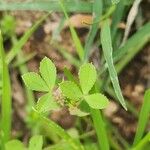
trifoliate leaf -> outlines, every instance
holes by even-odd
[[[25,74],[22,76],[22,78],[25,84],[29,89],[37,91],[49,91],[49,89],[45,82],[41,77],[41,76],[34,72],[30,72]]]
[[[43,113],[48,112],[46,111],[54,110],[58,109],[58,105],[57,104],[54,100],[51,94],[52,93],[48,93],[39,98],[38,103],[37,101],[36,107],[35,107],[38,112]]]
[[[40,63],[40,69],[39,67],[40,73],[41,75],[44,80],[49,88],[49,90],[52,90],[53,86],[54,88],[56,77],[56,68],[52,61],[48,58],[46,57],[44,57]]]
[[[36,135],[32,137],[29,142],[29,150],[42,150],[43,143],[43,139],[42,136],[38,135]]]
[[[8,142],[5,144],[5,150],[26,150],[25,146],[24,145],[21,141],[17,140],[12,140]]]
[[[102,94],[98,93],[94,93],[96,94],[90,94],[92,95],[85,96],[85,100],[88,104],[89,106],[95,109],[102,109],[107,107],[109,103],[108,99]]]
[[[96,70],[94,66],[95,65],[90,64],[92,63],[89,63],[85,64],[80,67],[79,74],[79,79],[81,88],[84,94],[88,94],[89,90],[90,91],[94,84],[96,80],[97,76]]]
[[[65,81],[61,83],[60,84],[60,88],[62,92],[64,95],[65,96],[70,99],[74,101],[78,101],[82,96],[82,93],[80,89],[74,82],[69,81]]]

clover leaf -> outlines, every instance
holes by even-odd
[[[82,65],[79,70],[79,78],[80,84],[82,91],[84,94],[88,94],[89,90],[90,91],[94,84],[96,80],[97,76],[96,70],[94,66],[95,65],[90,64],[92,63],[89,63]]]
[[[48,86],[47,85],[43,79],[42,79],[40,75],[34,72],[30,72],[25,74],[22,76],[22,78],[26,86],[30,89],[35,91],[39,91],[48,92],[49,90]]]
[[[78,101],[82,96],[82,93],[80,89],[74,82],[70,81],[62,81],[64,82],[60,83],[60,88],[63,94],[68,98],[74,101]]]
[[[53,86],[54,87],[56,79],[56,68],[52,61],[48,58],[47,57],[43,57],[45,58],[41,60],[43,61],[40,62],[40,66],[39,70],[42,77],[46,83],[50,90],[52,90]]]
[[[95,93],[90,95],[85,96],[85,100],[91,108],[98,109],[103,109],[107,107],[109,103],[108,99],[106,98],[107,97],[102,94],[98,93]]]

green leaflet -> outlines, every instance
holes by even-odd
[[[85,100],[91,108],[96,109],[103,109],[107,107],[109,103],[108,99],[102,94],[98,93],[94,93],[96,94],[90,94],[92,95],[85,96]]]
[[[42,150],[43,142],[43,140],[42,136],[38,135],[36,135],[32,137],[29,142],[29,149],[27,150]]]
[[[79,75],[78,73],[79,77],[80,85],[83,93],[86,94],[88,94],[89,90],[90,91],[94,84],[96,80],[97,76],[96,70],[94,66],[95,65],[90,64],[92,63],[89,63],[82,65],[79,70]]]
[[[117,73],[114,66],[113,62],[112,53],[113,49],[112,51],[112,45],[110,31],[109,20],[104,20],[101,31],[101,39],[102,47],[107,66],[108,66],[108,70],[110,75],[110,78],[112,83],[117,97],[119,101],[125,110],[127,110],[127,109],[124,98],[123,97],[120,87],[117,75]]]
[[[52,93],[48,93],[46,94],[45,94],[39,98],[38,102],[37,103],[35,109],[36,107],[36,109],[39,113],[43,113],[51,110],[56,110],[58,107],[57,103],[55,102],[51,94]]]
[[[39,67],[40,73],[42,77],[45,81],[47,85],[49,88],[49,90],[52,90],[53,86],[54,88],[56,77],[56,68],[52,61],[48,58],[46,57],[44,57],[40,63],[40,69]]]
[[[78,101],[82,96],[82,93],[80,89],[74,82],[69,81],[65,81],[61,83],[60,84],[60,88],[65,96],[70,99],[74,101]]]
[[[5,150],[26,150],[26,149],[22,142],[18,140],[12,140],[8,142],[5,144]]]
[[[34,72],[30,72],[25,74],[22,76],[22,78],[26,86],[30,89],[35,91],[39,91],[48,92],[49,90],[49,89],[45,82],[41,77],[40,75]]]

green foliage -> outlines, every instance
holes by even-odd
[[[70,111],[73,115],[74,114],[81,116],[86,115],[88,114],[73,106],[78,106],[84,99],[88,104],[89,106],[95,109],[102,109],[107,107],[108,103],[108,101],[106,97],[99,93],[90,95],[88,94],[91,89],[95,83],[96,81],[97,75],[95,67],[91,63],[87,63],[87,64],[82,65],[79,70],[79,77],[81,89],[79,88],[77,84],[71,81],[62,81],[59,85],[63,95],[59,95],[61,100],[61,96],[64,101],[66,98],[66,103],[69,107]],[[45,57],[40,63],[40,67],[39,68],[40,72],[40,76],[38,73],[30,72],[23,75],[22,77],[25,84],[29,89],[37,91],[47,92],[47,93],[40,97],[35,107],[36,110],[40,113],[44,113],[50,110],[54,110],[58,108],[58,104],[57,104],[54,96],[53,95],[53,89],[55,85],[56,75],[56,70],[55,66],[51,60],[49,58]],[[70,100],[68,102],[67,98],[68,99]],[[73,110],[70,109],[73,108]]]
[[[27,150],[22,142],[18,140],[12,140],[10,141],[5,144],[5,150]]]
[[[32,137],[29,142],[29,149],[27,150],[42,150],[43,142],[43,140],[42,136],[38,135],[36,135]]]
[[[39,98],[35,108],[36,108],[37,111],[41,113],[48,112],[50,110],[54,110],[58,109],[58,105],[57,104],[54,100],[52,95],[50,94],[52,93],[48,93],[46,94],[45,94]]]
[[[40,62],[40,70],[39,68],[40,72],[40,73],[42,77],[45,81],[47,85],[50,90],[54,87],[56,79],[56,68],[54,64],[53,64],[51,60],[46,57]]]
[[[94,93],[96,94],[90,94],[92,95],[85,96],[85,100],[89,105],[91,107],[95,109],[103,109],[107,107],[109,102],[108,103],[108,99],[103,95],[99,93]]]
[[[70,23],[68,15],[62,0],[58,1],[60,2],[60,5],[68,22],[69,22],[69,26],[72,38],[76,48],[77,54],[78,54],[81,61],[83,60],[84,54],[84,50],[82,46],[81,42],[74,28]]]
[[[99,93],[94,94],[90,95],[89,92],[95,83],[96,81],[97,75],[95,67],[91,63],[87,63],[85,64],[84,64],[80,67],[78,75],[79,75],[79,84],[82,90],[82,93],[81,91],[76,84],[70,81],[64,81],[64,82],[60,84],[60,88],[65,96],[70,99],[70,101],[74,100],[74,101],[78,100],[79,102],[77,103],[81,103],[83,99],[84,100],[85,100],[91,108],[98,109],[102,109],[107,107],[108,105],[108,99],[106,97]],[[78,110],[80,109],[73,109],[75,110],[71,113],[74,114],[75,114],[76,111],[76,115],[82,116],[88,113],[82,112]],[[81,112],[81,114],[79,113]]]
[[[97,75],[96,70],[94,66],[92,64],[88,63],[89,64],[85,64],[80,67],[79,72],[79,79],[82,91],[85,95],[88,94],[91,89],[96,81]]]
[[[109,75],[110,73],[110,78],[112,83],[117,97],[119,101],[124,108],[126,111],[127,109],[124,98],[123,97],[120,87],[117,75],[117,73],[114,66],[113,62],[112,51],[113,51],[112,48],[111,36],[110,31],[109,20],[105,20],[103,23],[101,33],[101,40],[103,52],[104,53],[104,57],[106,61],[108,67]]]
[[[49,90],[48,86],[47,85],[40,75],[36,73],[32,72],[31,72],[24,74],[22,77],[25,84],[29,89],[36,91],[43,91],[48,92]]]
[[[0,26],[2,31],[6,38],[7,38],[13,35],[15,30],[16,25],[14,17],[10,15],[4,15],[0,23]]]
[[[40,72],[40,76],[38,73],[30,72],[23,75],[22,78],[25,84],[29,89],[37,91],[45,92],[47,93],[40,97],[35,107],[36,110],[40,113],[44,113],[50,110],[57,109],[58,107],[57,103],[56,102],[53,97],[52,92],[53,89],[55,84],[56,76],[56,70],[55,66],[51,60],[49,58],[45,57],[44,57],[40,64],[39,70]]]
[[[82,96],[82,93],[78,86],[73,82],[69,81],[63,81],[60,85],[60,90],[61,88],[63,95],[64,93],[64,96],[74,101],[78,101]]]
[[[6,62],[6,58],[5,53],[3,46],[3,39],[0,30],[0,61],[1,71],[0,69],[1,75],[2,86],[1,101],[1,115],[0,122],[1,120],[0,129],[0,138],[1,142],[0,144],[0,148],[1,150],[4,146],[5,142],[7,142],[9,140],[11,132],[11,119],[12,121],[11,115],[12,111],[11,106],[12,102],[11,91],[10,79],[9,72],[9,68]]]

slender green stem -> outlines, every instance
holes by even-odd
[[[106,131],[105,128],[105,126],[104,121],[103,121],[101,112],[99,110],[91,109],[91,115],[94,125],[98,139],[99,147],[100,145],[101,150],[109,150],[109,144]]]
[[[10,83],[9,70],[8,66],[6,62],[4,49],[3,46],[3,41],[2,36],[0,31],[0,55],[2,67],[2,91],[1,108],[1,112],[2,116],[1,121],[1,138],[0,138],[2,141],[2,146],[1,148],[3,149],[5,143],[9,140],[11,132],[11,119],[12,121],[11,114],[11,107],[12,103],[11,98],[11,87]]]

